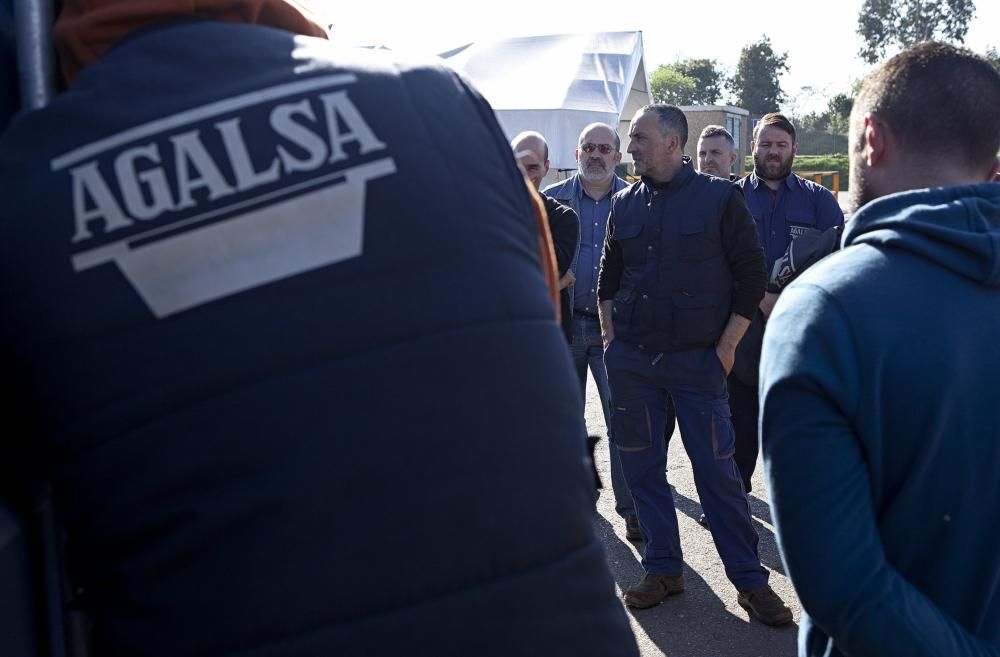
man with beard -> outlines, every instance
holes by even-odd
[[[704,128],[699,137],[697,147],[698,161],[698,171],[725,179],[736,180],[731,170],[739,157],[737,152],[734,138],[724,127],[717,125],[709,125]]]
[[[755,128],[751,147],[754,163],[754,172],[738,181],[756,223],[760,244],[764,248],[767,270],[770,275],[776,261],[783,257],[794,238],[806,234],[817,234],[844,223],[843,213],[831,192],[822,186],[790,173],[798,149],[794,125],[781,113],[769,113],[764,116]],[[733,424],[736,434],[736,459],[747,493],[752,491],[751,482],[759,451],[757,431],[758,404],[757,377],[762,331],[752,330],[741,345],[737,355],[737,363],[728,379]],[[761,314],[755,329],[764,325],[778,297],[778,293],[768,290],[758,308]]]
[[[614,439],[646,541],[643,557],[644,578],[625,592],[625,604],[639,608],[656,606],[667,596],[684,591],[683,561],[673,496],[665,474],[667,453],[662,437],[668,397],[674,402],[682,440],[691,462],[696,486],[728,577],[738,591],[737,602],[753,616],[772,626],[791,622],[792,614],[768,585],[768,572],[761,566],[747,498],[733,459],[733,434],[726,395],[726,377],[733,364],[735,350],[764,292],[766,278],[762,253],[752,219],[741,193],[732,183],[695,171],[690,159],[682,156],[688,128],[683,112],[671,105],[653,105],[642,108],[631,121],[629,149],[642,180],[613,196],[599,280],[600,317],[613,407]]]
[[[579,218],[574,210],[544,194],[540,194],[545,208],[548,227],[556,260],[556,267],[559,277],[560,324],[567,341],[571,341],[571,296],[567,289],[575,279],[570,267],[580,235]],[[525,171],[528,180],[535,189],[539,190],[542,180],[548,173],[550,166],[548,154],[548,144],[540,133],[533,131],[519,133],[511,142],[512,150]]]
[[[620,138],[611,126],[601,123],[593,123],[582,129],[575,154],[579,171],[566,180],[547,187],[543,193],[573,208],[579,216],[581,235],[571,267],[577,279],[568,289],[572,305],[572,329],[571,352],[580,384],[581,396],[585,399],[588,366],[593,376],[601,402],[609,437],[611,480],[616,512],[626,521],[626,537],[631,540],[641,540],[642,536],[637,520],[633,501],[623,478],[617,452],[611,439],[610,401],[598,313],[597,286],[601,253],[613,194],[628,186],[627,182],[615,174],[615,167],[621,161]]]
[[[851,112],[851,200],[859,208],[845,230],[842,249],[808,270],[783,292],[766,331],[760,375],[762,395],[761,436],[779,542],[786,569],[804,607],[799,640],[801,657],[1000,656],[1000,476],[1000,425],[997,421],[997,367],[1000,357],[1000,186],[989,182],[1000,169],[1000,75],[984,58],[950,45],[927,42],[898,54],[873,72],[862,85]]]

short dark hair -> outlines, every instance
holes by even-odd
[[[884,63],[865,80],[853,104],[851,128],[860,132],[865,115],[873,111],[886,123],[900,147],[908,152],[938,157],[976,167],[987,165],[995,158],[1000,146],[1000,74],[988,61],[969,50],[938,42],[926,42],[905,50]]]
[[[683,112],[676,106],[664,104],[653,104],[644,106],[640,109],[640,113],[652,112],[657,114],[660,131],[662,135],[666,135],[670,133],[676,133],[680,138],[682,148],[686,145],[688,137],[688,125],[686,117]]]
[[[782,114],[777,112],[773,112],[764,115],[757,124],[754,129],[753,136],[755,143],[764,127],[775,127],[789,134],[794,145],[796,138],[796,134],[794,126],[789,119]]]
[[[699,138],[701,140],[714,137],[724,137],[729,144],[731,148],[735,149],[736,145],[735,140],[730,132],[723,127],[718,125],[708,125],[701,131]]]

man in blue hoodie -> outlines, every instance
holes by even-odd
[[[894,657],[1000,655],[1000,425],[997,421],[997,373],[1000,355],[1000,185],[990,183],[1000,167],[996,156],[1000,143],[1000,74],[973,52],[929,42],[907,50],[886,62],[866,80],[854,104],[851,122],[851,191],[858,211],[845,230],[843,250],[815,265],[784,291],[766,330],[761,368],[762,444],[782,556],[804,608],[798,648],[802,656]]]

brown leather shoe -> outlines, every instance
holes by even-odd
[[[641,581],[627,590],[623,596],[625,604],[631,607],[643,609],[655,606],[671,595],[683,592],[684,588],[683,574],[674,576],[646,574]]]
[[[769,585],[765,585],[756,589],[738,592],[738,604],[746,610],[751,616],[756,618],[766,625],[773,626],[783,625],[789,623],[793,620],[793,614]]]

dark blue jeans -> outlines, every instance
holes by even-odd
[[[767,584],[768,572],[761,566],[757,548],[759,538],[752,524],[747,496],[734,459],[734,433],[730,417],[724,369],[712,348],[669,354],[647,353],[621,339],[612,342],[605,355],[611,393],[613,435],[625,479],[633,496],[640,525],[646,539],[642,564],[649,574],[678,575],[682,569],[682,555],[672,492],[666,477],[667,450],[662,438],[667,415],[667,399],[672,397],[683,444],[690,458],[696,486],[712,535],[728,576],[738,590],[748,590]]]
[[[586,399],[587,368],[589,367],[593,375],[601,402],[608,433],[610,458],[611,484],[615,499],[615,510],[622,518],[635,513],[634,503],[622,473],[617,451],[613,448],[611,436],[613,432],[610,409],[610,396],[604,360],[604,353],[599,321],[596,317],[578,314],[574,314],[572,321],[573,334],[570,348],[574,364],[580,383],[581,395]]]

